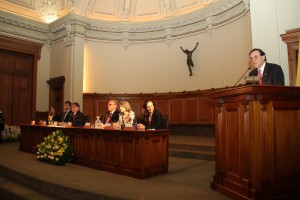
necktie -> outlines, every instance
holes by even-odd
[[[108,118],[107,119],[107,123],[110,123],[111,118],[112,114],[113,113],[110,113]]]
[[[259,84],[262,85],[262,76],[261,71],[262,70],[258,69],[258,77],[260,77],[260,81]]]
[[[64,122],[69,111],[69,109],[65,114],[63,120],[62,121]]]

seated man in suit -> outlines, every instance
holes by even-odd
[[[260,78],[260,85],[279,85],[283,86],[285,85],[284,80],[284,75],[281,66],[277,65],[278,64],[267,63],[266,60],[266,56],[264,52],[260,49],[252,49],[249,54],[249,57],[255,69],[250,72],[248,76],[259,76]]]
[[[63,112],[61,119],[62,117],[62,122],[66,122],[67,123],[70,119],[71,113],[72,115],[71,106],[71,102],[69,101],[65,101],[64,106],[64,114]]]
[[[141,130],[146,129],[156,129],[154,130],[162,129],[166,128],[166,125],[164,124],[161,112],[155,107],[155,103],[153,101],[150,100],[146,101],[146,111],[143,117],[142,118],[142,123],[137,124],[137,128]]]
[[[117,110],[118,104],[117,100],[111,99],[113,100],[109,100],[108,105],[107,103],[108,110],[105,114],[104,116],[103,123],[108,125],[109,124],[116,123],[119,119],[119,113],[121,113]]]
[[[84,114],[81,112],[80,111],[80,107],[79,103],[75,102],[73,103],[72,104],[71,108],[72,110],[72,114],[71,114],[69,122],[72,122],[72,126],[77,127],[82,127],[84,126],[86,121],[85,120]]]

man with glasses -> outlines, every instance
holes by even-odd
[[[72,103],[71,107],[72,113],[70,117],[70,121],[68,122],[72,122],[72,126],[75,127],[82,127],[84,126],[86,121],[85,120],[84,114],[80,111],[80,107],[79,103],[75,102],[73,103]]]
[[[108,111],[105,113],[103,121],[104,124],[109,124],[116,123],[119,119],[119,113],[120,113],[117,109],[118,104],[117,100],[111,99],[113,100],[109,100],[107,107],[108,105]]]

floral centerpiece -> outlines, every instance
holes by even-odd
[[[1,139],[5,142],[15,142],[19,140],[20,135],[21,131],[19,126],[8,126],[6,123],[4,126],[4,129],[1,133]]]
[[[69,138],[68,136],[63,135],[62,130],[56,130],[50,134],[46,137],[45,137],[43,142],[37,145],[38,149],[37,154],[37,159],[41,161],[47,162],[53,164],[59,165],[63,165],[67,162],[70,162],[72,157],[73,152],[73,148]]]

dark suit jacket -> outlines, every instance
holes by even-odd
[[[151,125],[148,124],[148,118],[149,120],[148,115],[147,115],[144,116],[142,122],[143,125],[145,125],[145,129],[154,129],[159,130],[157,129],[162,129],[166,128],[164,123],[163,120],[161,112],[157,109],[155,107],[152,117]],[[148,114],[148,112],[146,112],[147,114]]]
[[[86,121],[85,120],[84,114],[81,112],[79,110],[76,114],[75,116],[73,113],[72,113],[70,117],[70,121],[68,122],[72,122],[72,126],[77,127],[84,126]]]
[[[71,109],[70,111],[69,109],[68,111],[63,113],[61,117],[63,123],[64,122],[69,122],[70,121],[70,117],[72,113]],[[67,116],[66,114],[67,112]]]
[[[280,85],[284,86],[285,85],[284,80],[284,75],[281,67],[278,65],[270,63],[266,63],[263,74],[262,80],[262,84],[265,85]],[[250,76],[257,76],[258,74],[258,69],[256,68],[250,72],[249,75]]]
[[[121,113],[117,110],[115,110],[112,115],[110,122],[110,123],[114,123],[118,121],[119,119],[119,113]],[[103,122],[105,124],[107,120],[108,116],[109,118],[110,112],[108,112],[110,111],[106,112],[104,117]]]

